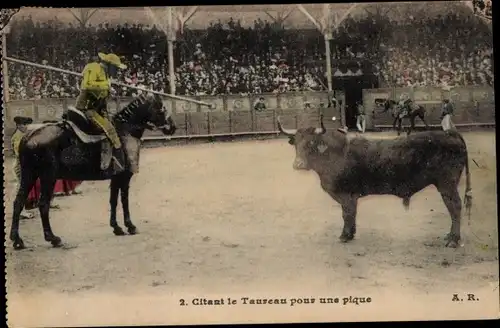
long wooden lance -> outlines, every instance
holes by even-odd
[[[174,95],[157,91],[152,90],[140,87],[126,84],[112,80],[111,79],[111,83],[118,86],[129,88],[160,95],[174,99],[195,103],[203,106],[207,106],[212,109],[215,107],[213,104],[208,103],[181,96]],[[3,59],[8,61],[26,65],[55,71],[75,76],[82,77],[82,74],[68,70],[62,69],[48,65],[39,64],[23,60],[10,57],[3,57]]]

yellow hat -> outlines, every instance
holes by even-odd
[[[98,53],[99,58],[103,61],[115,66],[121,69],[126,69],[127,67],[125,64],[121,63],[120,57],[115,54],[111,53],[107,54],[103,53]]]

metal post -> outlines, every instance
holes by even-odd
[[[325,46],[326,66],[328,89],[329,93],[331,93],[333,89],[332,76],[331,50],[330,45],[332,38],[331,20],[330,11],[330,4],[326,3],[323,6],[323,31],[325,42]]]
[[[330,41],[332,40],[332,36],[330,32],[327,33],[326,32],[324,36],[325,40],[325,50],[326,62],[326,66],[328,89],[329,92],[332,92],[333,88],[332,77],[332,69],[331,56]]]
[[[7,57],[7,35],[10,31],[9,26],[6,26],[4,30],[0,33],[2,33],[2,56],[3,60],[2,61],[3,83],[4,97],[4,101],[5,103],[9,102],[10,97],[9,88],[9,84],[8,63],[6,59]]]
[[[167,38],[168,56],[169,76],[170,92],[173,96],[176,90],[175,73],[174,64],[174,60],[173,55],[174,57],[173,46],[174,48],[173,42],[175,38],[174,33],[175,30],[173,26],[172,11],[172,7],[168,7],[168,29]]]

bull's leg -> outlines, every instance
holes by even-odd
[[[462,207],[461,200],[458,192],[456,188],[450,186],[446,186],[438,189],[447,208],[450,214],[452,222],[450,232],[447,238],[448,239],[446,245],[448,247],[456,248],[457,247],[461,237],[460,230],[461,213]]]
[[[36,175],[31,172],[23,172],[15,200],[14,199],[12,222],[10,234],[10,239],[13,243],[13,247],[17,250],[24,249],[25,247],[24,243],[19,234],[20,215],[25,205],[29,192],[33,187],[36,181]]]
[[[347,242],[353,239],[356,233],[356,225],[357,203],[357,199],[347,198],[342,204],[342,212],[344,224],[341,236],[339,238],[341,242]]]
[[[130,217],[129,204],[129,191],[130,181],[133,173],[128,172],[124,172],[122,176],[121,183],[121,201],[123,210],[124,218],[124,223],[128,230],[129,234],[133,235],[134,234],[138,233],[136,226],[132,222]]]
[[[61,246],[61,238],[53,234],[50,223],[49,213],[50,209],[50,204],[53,196],[54,188],[56,181],[55,170],[52,168],[46,169],[40,178],[41,192],[39,203],[39,207],[45,240],[51,243],[55,247]]]
[[[117,224],[116,215],[116,211],[118,200],[118,196],[120,187],[120,183],[119,176],[114,176],[111,178],[110,187],[110,225],[113,229],[114,235],[121,236],[125,235],[124,230]]]

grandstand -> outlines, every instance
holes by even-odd
[[[331,54],[330,58],[333,89],[345,89],[348,125],[354,125],[354,103],[362,98],[362,89],[386,87],[446,87],[476,85],[494,85],[491,24],[474,16],[469,1],[437,2],[346,4],[330,4],[330,16],[323,17],[323,4],[302,4],[309,16],[297,5],[219,6],[175,7],[176,36],[173,54],[175,67],[175,90],[177,94],[195,96],[206,95],[280,93],[328,90],[328,83],[325,52],[324,26],[332,26]],[[99,9],[82,22],[80,9],[48,8],[23,8],[13,19],[11,33],[7,39],[7,52],[9,56],[78,71],[99,51],[113,51],[125,56],[130,68],[119,78],[130,84],[139,84],[161,91],[171,90],[168,66],[165,9],[155,8],[129,8]],[[9,63],[9,99],[74,98],[78,92],[78,81],[73,77]],[[133,96],[135,91],[122,89],[121,96]]]

